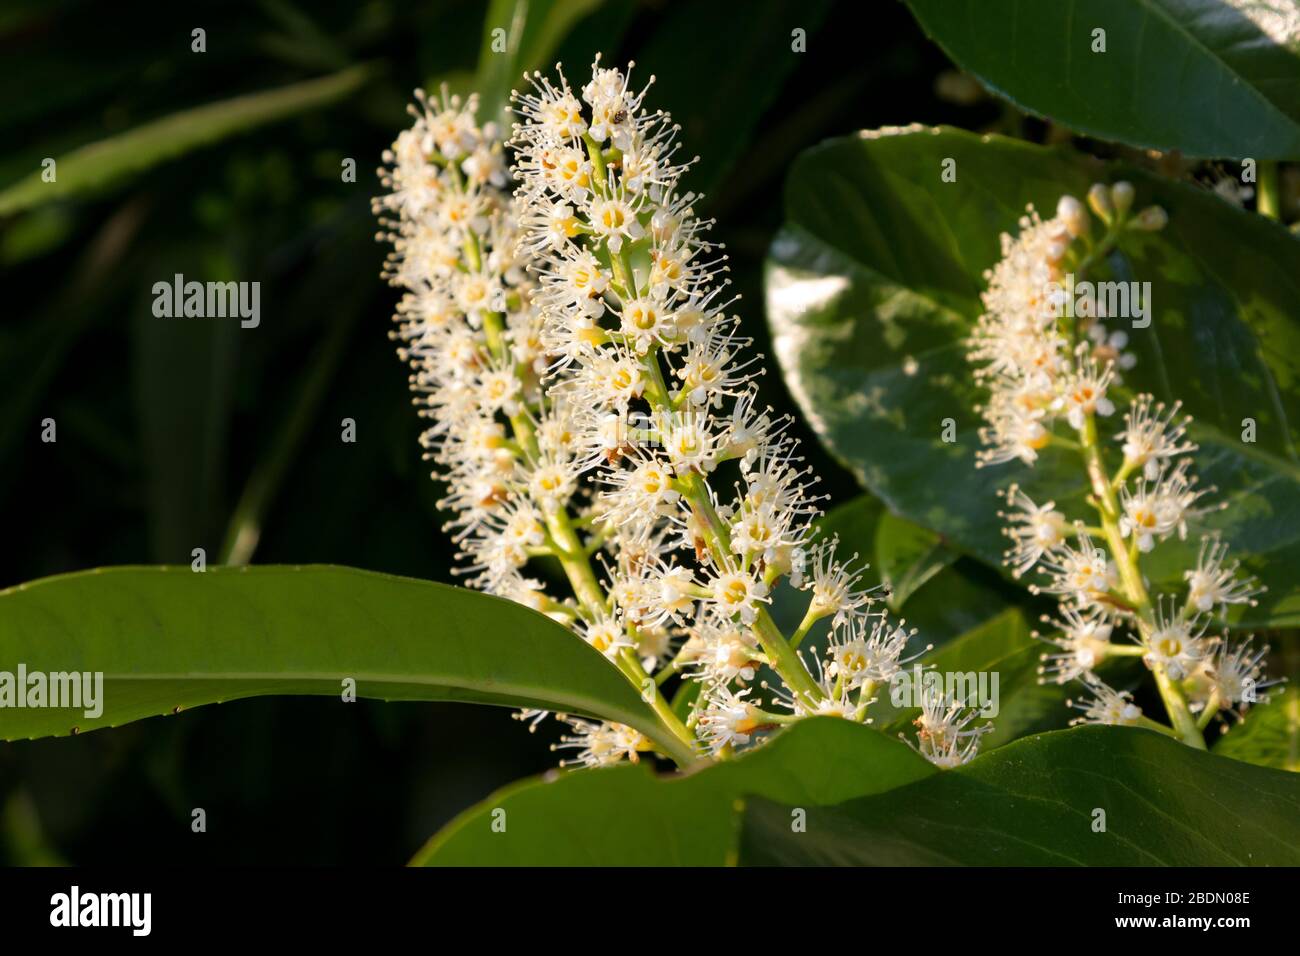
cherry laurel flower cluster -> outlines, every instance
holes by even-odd
[[[1002,235],[1002,259],[986,273],[985,310],[967,346],[977,379],[988,391],[978,464],[989,465],[1018,460],[1032,467],[1045,447],[1055,444],[1078,456],[1091,490],[1092,523],[1064,514],[1053,501],[1036,502],[1016,483],[1005,489],[1004,531],[1011,543],[1004,559],[1017,577],[1036,569],[1043,581],[1032,590],[1057,596],[1061,612],[1041,638],[1052,646],[1039,673],[1046,682],[1080,681],[1091,696],[1071,704],[1084,712],[1075,722],[1138,725],[1161,729],[1203,748],[1203,730],[1218,713],[1242,713],[1253,702],[1266,700],[1263,661],[1268,651],[1212,631],[1212,623],[1234,604],[1254,604],[1261,589],[1228,560],[1226,546],[1210,533],[1202,537],[1197,564],[1185,570],[1185,594],[1149,595],[1140,560],[1173,536],[1185,540],[1214,488],[1198,488],[1187,434],[1190,418],[1148,394],[1135,394],[1118,415],[1120,372],[1134,366],[1125,334],[1104,329],[1106,303],[1089,284],[1070,283],[1104,258],[1128,231],[1156,231],[1166,224],[1165,211],[1153,205],[1133,215],[1134,187],[1121,183],[1093,186],[1087,201],[1103,228],[1096,237],[1088,207],[1072,196],[1061,197],[1055,217],[1044,221],[1030,206],[1016,236]],[[1173,729],[1146,718],[1129,693],[1112,689],[1097,675],[1098,666],[1116,656],[1140,656],[1155,677]],[[1118,447],[1120,461],[1113,472],[1107,468],[1108,449]],[[1123,420],[1107,430],[1113,442],[1103,440],[1102,420]]]
[[[388,193],[375,203],[394,247],[385,274],[403,293],[396,316],[399,355],[411,365],[415,404],[430,423],[420,440],[449,490],[444,502],[469,584],[530,606],[563,623],[620,669],[688,752],[724,757],[762,740],[765,732],[809,715],[832,715],[864,723],[877,692],[912,660],[905,652],[914,632],[888,618],[855,562],[812,528],[822,511],[786,420],[760,404],[755,381],[761,360],[729,311],[725,256],[694,209],[699,197],[682,189],[676,127],[666,113],[642,106],[648,90],[596,60],[588,83],[574,89],[559,70],[553,79],[535,73],[513,98],[518,121],[506,145],[492,125],[477,123],[474,99],[417,97],[413,126],[399,135],[380,172]],[[928,700],[917,722],[916,750],[944,767],[970,760],[983,732],[962,700]],[[625,725],[558,715],[571,729],[558,746],[573,753],[566,763],[595,766],[637,758],[657,745]],[[777,587],[805,592],[807,613],[794,633],[783,633],[768,611]],[[568,582],[563,594],[527,571],[535,558],[558,562]],[[687,712],[669,707],[661,688],[676,677],[694,702]],[[801,655],[798,645],[821,620],[829,623],[826,649]],[[535,725],[543,712],[520,714]]]

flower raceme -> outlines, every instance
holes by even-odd
[[[1084,712],[1077,721],[1148,726],[1204,748],[1203,729],[1218,715],[1244,712],[1253,702],[1266,700],[1262,663],[1268,648],[1255,652],[1249,639],[1234,643],[1227,632],[1210,634],[1212,621],[1236,604],[1254,604],[1261,589],[1226,558],[1227,548],[1214,535],[1203,535],[1197,565],[1185,569],[1186,594],[1150,596],[1141,568],[1141,559],[1171,537],[1186,538],[1214,489],[1197,487],[1187,434],[1190,418],[1148,394],[1133,395],[1121,416],[1117,404],[1122,371],[1135,366],[1124,333],[1105,330],[1107,304],[1099,297],[1082,297],[1076,310],[1060,294],[1065,279],[1085,275],[1131,232],[1163,228],[1167,217],[1158,206],[1131,215],[1134,187],[1123,182],[1092,187],[1087,203],[1103,226],[1097,237],[1087,207],[1073,196],[1061,197],[1055,217],[1045,221],[1030,207],[1016,236],[1002,235],[1002,259],[986,274],[985,311],[967,345],[977,381],[987,389],[980,466],[1018,460],[1033,467],[1043,449],[1055,443],[1075,455],[1091,490],[1092,523],[1065,514],[1051,501],[1037,503],[1016,483],[1005,489],[1004,531],[1012,543],[1004,559],[1017,577],[1036,569],[1044,581],[1031,589],[1058,597],[1061,615],[1041,638],[1056,649],[1043,655],[1042,679],[1062,683],[1079,679],[1092,697],[1072,705]],[[1096,669],[1116,656],[1140,656],[1154,677],[1173,727],[1146,718],[1130,694],[1109,688]],[[1123,420],[1110,428],[1112,442],[1103,440],[1103,422]],[[1117,446],[1119,460],[1112,471],[1107,462]]]
[[[759,403],[756,381],[762,363],[729,307],[726,256],[694,209],[700,197],[683,189],[676,127],[667,114],[643,105],[653,81],[636,88],[627,72],[602,67],[597,58],[588,82],[574,89],[564,75],[533,74],[513,99],[518,119],[509,142],[475,118],[476,101],[418,94],[413,123],[386,153],[381,178],[389,192],[374,202],[393,248],[384,275],[403,292],[395,319],[399,355],[411,365],[415,405],[430,424],[420,440],[448,491],[443,503],[471,585],[531,606],[563,623],[617,666],[651,704],[667,728],[693,750],[722,758],[799,718],[820,713],[866,723],[877,692],[912,659],[903,656],[914,633],[877,606],[881,589],[863,585],[861,567],[813,529],[822,510],[788,424]],[[918,720],[917,749],[944,767],[970,760],[982,732],[961,700],[928,700]],[[594,766],[636,758],[652,744],[627,726],[559,715],[573,731],[559,743],[575,764]],[[804,592],[807,612],[794,632],[783,633],[768,610],[781,588]],[[527,570],[532,561],[550,559],[564,569],[568,593],[558,593]],[[821,620],[831,631],[826,649],[803,654],[798,646]],[[681,679],[690,710],[670,708],[661,688]]]

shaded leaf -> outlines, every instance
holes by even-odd
[[[1244,720],[1220,738],[1214,747],[1214,752],[1222,756],[1263,766],[1300,773],[1300,689],[1291,686],[1283,691],[1273,691],[1268,703],[1252,707]]]
[[[1292,4],[1251,0],[1091,0],[1086,4],[1032,0],[906,0],[926,31],[960,65],[1014,104],[1093,136],[1202,157],[1280,159],[1300,157],[1300,21]]]
[[[345,679],[353,679],[357,696],[394,700],[445,700],[540,708],[603,717],[636,727],[680,757],[689,757],[661,726],[633,687],[606,659],[560,625],[514,602],[461,588],[332,566],[266,566],[193,572],[188,568],[110,568],[52,577],[0,591],[0,670],[15,673],[20,663],[30,672],[103,672],[103,713],[89,718],[79,709],[5,709],[0,739],[15,740],[97,729],[204,704],[255,696],[307,694],[342,697]]]
[[[457,818],[427,844],[411,862],[418,865],[611,865],[722,865],[734,858],[738,798],[749,792],[801,806],[841,801],[851,796],[878,792],[929,776],[936,771],[903,743],[890,740],[869,728],[838,719],[816,718],[799,722],[759,748],[735,760],[668,777],[656,777],[648,767],[627,765],[604,769],[547,775],[505,788]],[[504,820],[505,831],[493,824]]]
[[[889,602],[891,609],[899,610],[911,595],[945,568],[957,560],[959,554],[945,545],[936,534],[889,512],[885,512],[876,527],[875,544],[875,558],[883,580],[891,591]]]
[[[859,798],[834,807],[808,809],[806,833],[791,833],[789,807],[762,800],[747,801],[741,833],[740,863],[764,865],[878,865],[1162,866],[1300,865],[1300,777],[1196,751],[1164,736],[1145,730],[1092,726],[1027,738],[980,756],[967,765],[880,794]]]
[[[369,76],[365,66],[356,66],[330,76],[268,91],[234,98],[179,112],[101,141],[87,145],[56,158],[57,179],[53,182],[43,182],[41,168],[0,192],[0,215],[7,215],[48,202],[108,187],[118,180],[205,145],[258,126],[326,105],[359,90]]]
[[[675,4],[655,18],[656,28],[636,57],[638,75],[654,74],[657,80],[647,101],[650,107],[667,109],[681,126],[682,158],[700,157],[684,180],[684,186],[707,196],[720,192],[733,167],[752,161],[746,152],[760,119],[807,53],[795,52],[792,33],[797,28],[811,38],[831,8],[830,0],[803,0],[795,12],[785,0],[750,0],[741,12],[729,4]],[[701,66],[706,64],[707,78],[701,83]],[[719,56],[719,43],[725,43],[725,56]]]

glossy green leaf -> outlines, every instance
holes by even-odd
[[[672,776],[657,776],[645,765],[551,774],[507,787],[455,819],[414,857],[416,865],[609,865],[722,865],[734,858],[738,799],[747,792],[801,806],[842,801],[854,796],[881,792],[932,775],[935,769],[903,743],[885,737],[870,728],[837,719],[818,718],[802,721],[740,758]]]
[[[1270,590],[1236,622],[1244,626],[1300,624],[1300,592],[1292,570],[1300,560],[1300,372],[1295,363],[1300,351],[1300,243],[1284,230],[1202,191],[1064,151],[946,129],[911,127],[829,141],[804,153],[791,171],[786,194],[787,222],[772,244],[766,275],[767,307],[778,358],[791,391],[820,438],[894,513],[942,534],[949,544],[997,567],[1004,547],[995,492],[1018,480],[1037,501],[1054,500],[1069,513],[1086,516],[1084,473],[1072,453],[1051,449],[1033,470],[1018,464],[975,469],[980,392],[974,384],[962,342],[981,310],[982,273],[998,260],[1000,232],[1014,229],[1028,202],[1050,212],[1063,192],[1082,196],[1093,181],[1126,178],[1135,182],[1139,204],[1160,203],[1171,219],[1163,233],[1135,236],[1106,263],[1114,278],[1151,281],[1151,326],[1129,331],[1138,366],[1125,374],[1126,385],[1184,405],[1196,417],[1197,473],[1227,507],[1198,521],[1196,531],[1216,530]],[[1183,569],[1195,563],[1198,534],[1186,541],[1168,540],[1144,560],[1144,570],[1160,588],[1179,588]],[[944,182],[940,174],[946,159],[955,160],[956,182]],[[949,419],[957,431],[955,442],[942,440]]]
[[[898,611],[919,588],[957,560],[960,554],[945,545],[935,533],[897,516],[890,512],[885,512],[877,525],[874,544],[876,561],[883,581],[890,589],[889,603],[891,608]]]
[[[0,216],[110,186],[118,180],[220,139],[332,103],[360,89],[370,75],[366,67],[356,66],[330,76],[259,93],[241,96],[179,112],[101,141],[90,144],[55,158],[57,178],[52,182],[44,182],[41,168],[0,192]]]
[[[1219,755],[1259,765],[1300,773],[1300,688],[1289,687],[1284,690],[1273,690],[1269,702],[1251,708],[1245,719],[1220,738],[1214,747],[1214,752]]]
[[[906,0],[927,33],[960,65],[1016,105],[1093,136],[1202,157],[1279,159],[1300,157],[1300,20],[1292,3],[1245,0],[1069,0]]]
[[[680,757],[690,757],[661,726],[630,683],[598,653],[557,623],[515,603],[462,588],[333,566],[266,566],[193,572],[187,567],[101,569],[43,579],[0,592],[0,670],[15,675],[20,664],[30,673],[103,672],[102,714],[87,718],[82,707],[0,710],[0,739],[35,738],[98,729],[205,704],[268,694],[342,696],[345,678],[354,680],[356,695],[391,700],[445,700],[540,708],[602,717],[636,727]]]
[[[1026,738],[980,756],[969,764],[884,793],[863,797],[832,807],[807,809],[806,833],[791,832],[789,806],[760,800],[746,802],[739,859],[742,864],[853,865],[1183,866],[1300,865],[1300,777],[1193,750],[1165,736],[1144,730],[1091,726]]]

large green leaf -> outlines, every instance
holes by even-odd
[[[838,719],[816,718],[797,723],[764,745],[734,761],[710,765],[683,775],[656,777],[645,765],[547,775],[507,787],[458,817],[424,847],[411,862],[421,865],[723,865],[734,858],[738,799],[746,793],[801,806],[838,802],[860,795],[877,793],[929,776],[935,769],[900,741],[888,739],[872,729]]]
[[[1215,753],[1225,757],[1289,771],[1300,772],[1300,689],[1292,687],[1283,690],[1274,690],[1268,703],[1251,708],[1243,722],[1221,737],[1213,749]]]
[[[821,440],[895,513],[943,534],[949,544],[997,566],[1004,546],[994,491],[1018,480],[1036,500],[1052,500],[1079,517],[1086,515],[1084,475],[1072,454],[1051,450],[1033,470],[1016,464],[976,470],[978,393],[962,342],[979,313],[982,273],[999,259],[999,232],[1014,229],[1028,202],[1050,212],[1063,192],[1082,195],[1093,181],[1123,177],[1136,182],[1139,203],[1159,202],[1170,214],[1164,232],[1136,236],[1106,264],[1115,277],[1150,281],[1154,313],[1150,327],[1129,332],[1138,366],[1125,374],[1126,384],[1184,404],[1196,416],[1197,471],[1229,507],[1198,522],[1197,531],[1216,529],[1271,590],[1236,622],[1243,626],[1300,624],[1300,592],[1292,569],[1300,562],[1300,332],[1300,242],[1274,224],[1232,207],[1209,194],[1128,168],[1106,165],[1070,152],[952,130],[911,127],[829,141],[803,154],[791,171],[786,194],[787,223],[773,242],[767,268],[767,303],[776,352],[788,385]],[[1196,555],[1196,534],[1186,542],[1167,541],[1143,562],[1146,571],[1161,587],[1176,587]],[[1258,427],[1254,444],[1241,441],[1246,418]],[[944,159],[955,160],[956,182],[941,179]],[[942,440],[947,419],[956,427],[956,441]]]
[[[877,524],[874,545],[876,559],[883,583],[888,586],[890,608],[899,610],[917,590],[958,559],[959,553],[948,547],[934,532],[886,511]]]
[[[664,730],[636,690],[608,661],[562,626],[525,607],[496,597],[445,585],[333,566],[265,566],[195,572],[187,568],[109,568],[42,579],[0,592],[0,670],[15,674],[21,663],[29,673],[103,672],[103,714],[88,719],[81,709],[6,709],[0,713],[0,739],[33,738],[103,728],[208,703],[273,694],[343,696],[345,678],[354,680],[356,695],[391,700],[445,700],[540,708],[602,717],[637,727],[681,760],[691,755]]]
[[[1196,156],[1275,159],[1300,157],[1300,19],[1292,0],[1092,0],[1086,3],[1033,0],[906,0],[926,31],[956,62],[1016,105],[1094,136]],[[1101,39],[1096,30],[1104,30],[1104,51],[1093,52]]]
[[[1300,865],[1300,777],[1196,751],[1164,736],[1144,730],[1092,726],[1027,738],[981,756],[969,764],[884,793],[859,798],[834,807],[807,809],[806,832],[792,832],[788,805],[749,800],[744,814],[740,856],[741,864],[1149,866]]]
[[[349,95],[361,87],[370,74],[365,66],[356,66],[330,76],[255,94],[245,95],[176,113],[104,140],[81,147],[64,156],[52,157],[57,161],[55,182],[44,182],[41,168],[0,192],[0,217],[45,203],[106,187],[122,178],[231,135],[325,105]]]

